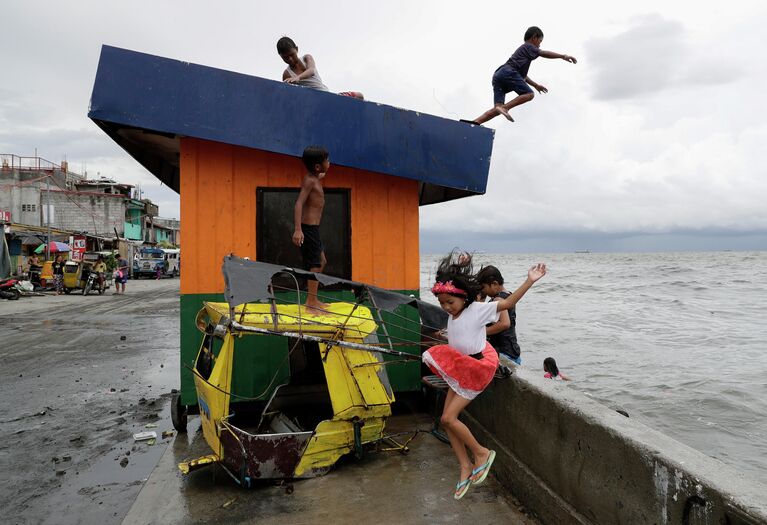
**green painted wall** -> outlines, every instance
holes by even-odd
[[[142,240],[141,213],[141,209],[128,209],[126,212],[126,220],[124,223],[124,237],[133,240]]]
[[[288,341],[284,337],[255,335],[239,337],[235,345],[234,370],[232,390],[234,394],[245,397],[264,399],[270,396],[274,388],[289,378]],[[224,302],[223,294],[186,294],[181,296],[181,346],[180,387],[182,404],[193,405],[197,403],[192,370],[203,336],[196,326],[195,317],[205,301]],[[394,346],[396,350],[420,356],[420,327],[418,313],[414,308],[402,307],[392,314],[384,313],[383,316],[391,337],[398,342],[412,342],[412,345]],[[414,391],[420,389],[421,367],[419,360],[408,363],[396,363],[386,367],[394,391]],[[323,292],[324,296],[333,296],[346,301],[354,301],[351,292]],[[402,359],[384,354],[384,359],[389,361]],[[387,341],[379,326],[379,336],[382,343]],[[403,293],[417,295],[419,291],[404,291]],[[295,294],[291,293],[290,301],[295,302]],[[306,300],[302,292],[301,301]]]

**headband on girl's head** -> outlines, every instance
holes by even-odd
[[[452,281],[444,281],[446,282],[437,281],[434,285],[431,290],[433,294],[437,295],[442,293],[455,294],[467,296],[467,292],[455,286]]]

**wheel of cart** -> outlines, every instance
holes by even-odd
[[[180,433],[185,433],[187,429],[187,422],[188,410],[187,406],[182,404],[180,392],[174,388],[172,391],[171,404],[171,416],[173,427]]]

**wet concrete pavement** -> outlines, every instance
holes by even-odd
[[[178,384],[179,308],[178,279],[155,281],[129,281],[127,295],[52,296],[23,298],[18,301],[0,301],[0,353],[3,365],[0,371],[0,458],[3,482],[0,487],[4,523],[120,523],[170,441],[158,439],[156,444],[134,443],[132,434],[146,429],[161,432],[172,428],[169,420],[168,393]]]
[[[361,460],[345,457],[326,476],[287,483],[264,482],[250,489],[242,489],[218,466],[210,466],[181,478],[178,473],[177,462],[210,453],[199,430],[199,417],[190,418],[187,436],[180,435],[166,452],[125,519],[123,525],[164,524],[276,524],[311,525],[319,523],[348,524],[366,523],[389,524],[442,524],[481,525],[502,523],[532,525],[538,522],[525,515],[520,507],[492,476],[482,485],[471,489],[461,501],[455,501],[452,496],[458,473],[457,464],[450,447],[429,434],[421,433],[411,442],[409,454],[382,451],[369,453]],[[391,432],[431,428],[431,419],[424,414],[400,413],[389,420],[386,431]]]
[[[177,462],[210,453],[199,431],[199,417],[190,417],[188,433],[151,444],[133,442],[133,433],[146,430],[161,432],[172,428],[169,415],[169,392],[178,385],[179,307],[178,280],[128,281],[128,295],[32,297],[13,302],[0,300],[0,355],[4,356],[0,379],[0,463],[3,479],[0,489],[4,523],[109,524],[254,523],[306,524],[323,522],[338,523],[534,523],[492,477],[458,503],[451,498],[457,469],[450,447],[423,433],[411,445],[411,453],[382,452],[368,455],[361,461],[345,459],[328,476],[281,485],[269,482],[248,490],[242,489],[216,465],[182,478],[177,468]],[[430,427],[430,419],[426,415],[404,413],[391,419],[390,431]]]

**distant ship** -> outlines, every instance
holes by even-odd
[[[591,253],[590,250],[577,250],[573,253],[580,254],[587,254]]]

